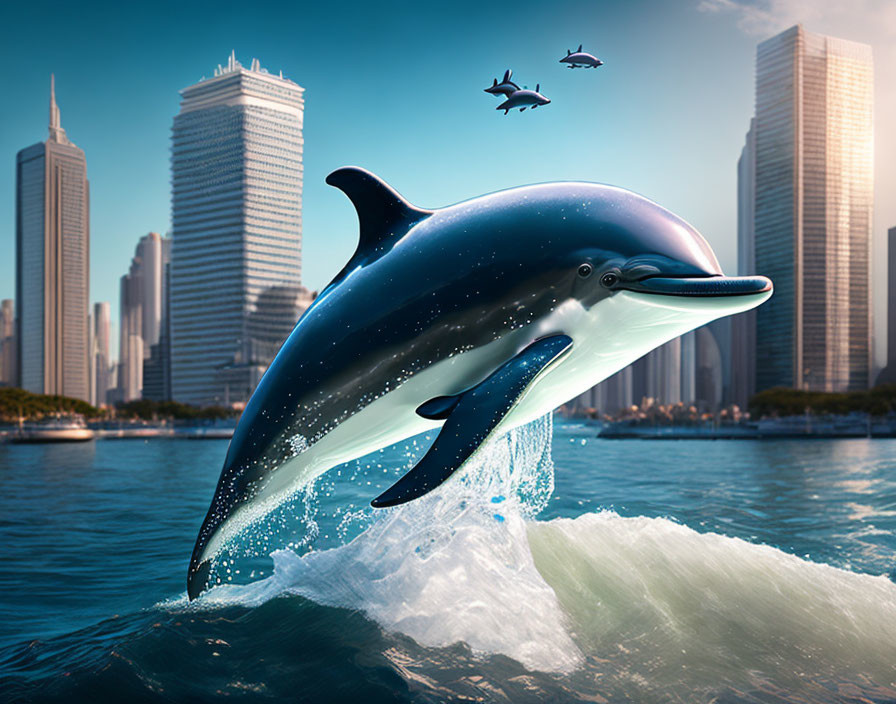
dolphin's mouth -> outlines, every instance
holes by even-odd
[[[768,278],[761,276],[735,277],[715,276],[708,277],[652,277],[633,282],[625,282],[618,285],[619,289],[658,295],[689,297],[723,297],[753,295],[772,291],[772,283]]]

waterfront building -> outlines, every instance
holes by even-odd
[[[304,90],[291,80],[266,72],[255,59],[247,69],[231,54],[226,66],[219,66],[212,76],[182,90],[180,110],[174,120],[172,132],[172,249],[170,331],[171,390],[174,400],[199,405],[244,403],[306,306],[311,295],[301,287],[301,217]]]
[[[737,166],[737,263],[739,276],[748,276],[757,274],[755,266],[755,239],[754,235],[756,150],[755,145],[755,117],[751,122]],[[750,398],[756,393],[756,309],[731,317],[731,401],[743,409],[747,409]]]
[[[110,329],[111,325],[110,304],[106,302],[98,302],[94,304],[92,321],[93,327],[93,378],[94,382],[93,403],[98,406],[106,405],[107,392],[111,386],[110,369]]]
[[[755,243],[755,271],[773,279],[775,295],[756,311],[756,389],[784,386],[819,391],[840,391],[867,388],[871,364],[870,260],[873,190],[872,134],[873,72],[870,46],[809,32],[797,25],[758,45],[756,66],[755,171],[752,237]]]
[[[16,331],[19,386],[34,393],[63,395],[89,401],[91,396],[89,364],[89,189],[84,152],[70,141],[61,125],[60,112],[55,101],[55,83],[51,76],[49,138],[18,152],[16,162]]]
[[[15,323],[15,305],[13,299],[4,299],[0,305],[0,386],[15,386],[17,382],[16,358]]]
[[[896,384],[896,227],[891,227],[888,231],[888,259],[887,282],[887,364],[877,377],[876,384]]]
[[[120,315],[119,376],[118,383],[124,402],[142,398],[144,361],[150,357],[151,347],[159,343],[165,297],[165,272],[170,253],[170,241],[153,231],[139,240],[128,273],[121,278],[120,291]]]
[[[143,373],[143,398],[148,400],[163,401],[171,399],[170,333],[170,238],[163,239],[166,246],[164,258],[162,297],[162,307],[158,338],[158,342],[150,346],[150,355],[144,360]]]

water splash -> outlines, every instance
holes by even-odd
[[[408,636],[425,648],[443,648],[464,642],[477,657],[504,654],[531,670],[564,674],[569,685],[589,693],[597,682],[602,696],[647,700],[708,700],[726,688],[735,692],[775,690],[810,692],[813,700],[837,699],[841,683],[860,683],[860,690],[896,696],[896,586],[889,580],[816,564],[773,548],[713,533],[700,533],[666,518],[623,517],[607,510],[570,519],[535,520],[553,492],[554,468],[550,453],[552,426],[549,416],[491,441],[453,479],[419,501],[375,512],[358,503],[335,516],[324,516],[310,492],[303,521],[313,520],[321,529],[309,552],[274,551],[274,575],[251,585],[217,587],[201,600],[199,608],[235,605],[256,606],[283,594],[301,595],[317,604],[360,611],[390,633]],[[377,473],[383,483],[394,480],[395,467],[385,473],[376,455],[363,466],[343,469],[342,481],[359,497],[373,494],[367,483]],[[421,445],[408,452],[407,465],[420,453]],[[324,549],[328,535],[336,544]]]
[[[345,536],[360,529],[351,540],[331,549],[311,550],[302,555],[290,549],[273,552],[274,576],[255,584],[213,589],[203,601],[207,604],[257,604],[282,593],[300,594],[318,603],[360,610],[389,630],[401,632],[428,646],[447,646],[462,640],[478,653],[504,652],[529,667],[564,672],[579,666],[583,657],[569,635],[558,601],[536,569],[526,539],[526,523],[545,507],[553,490],[553,465],[550,454],[552,419],[548,416],[491,440],[477,452],[455,476],[430,494],[404,505],[384,510],[352,509],[343,513],[335,533]],[[370,469],[378,469],[376,459],[360,472],[347,471],[345,479],[365,485]],[[305,511],[303,521],[310,525],[321,520],[319,505],[316,511]]]

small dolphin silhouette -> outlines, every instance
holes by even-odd
[[[535,90],[522,89],[514,92],[503,102],[495,110],[504,110],[505,116],[512,109],[519,108],[521,113],[528,107],[534,109],[539,106],[549,104],[551,100],[540,94],[540,84],[537,84]]]
[[[378,507],[393,506],[420,497],[447,479],[489,438],[541,417],[665,342],[717,318],[754,308],[771,296],[772,283],[764,277],[725,278],[709,245],[688,223],[644,197],[612,186],[578,182],[549,183],[505,190],[434,211],[413,206],[375,175],[354,166],[331,172],[326,182],[344,191],[357,209],[361,238],[353,257],[306,311],[264,375],[238,421],[210,507],[198,535],[188,571],[187,590],[191,600],[207,588],[213,559],[239,531],[256,521],[328,469],[430,429],[442,428],[431,447],[415,467],[371,503]]]
[[[565,63],[569,65],[569,68],[576,68],[580,67],[589,68],[596,68],[603,65],[602,61],[591,54],[583,52],[581,43],[575,53],[568,50],[566,57],[560,59],[560,63]]]
[[[512,72],[509,68],[505,73],[501,83],[498,83],[497,79],[494,79],[493,85],[485,89],[483,91],[495,95],[502,95],[509,96],[520,89],[518,85],[510,80]]]

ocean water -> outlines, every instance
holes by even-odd
[[[494,441],[458,477],[421,501],[377,512],[366,504],[426,451],[425,436],[333,470],[219,555],[214,574],[219,585],[191,605],[184,595],[187,561],[226,452],[227,441],[119,440],[68,446],[0,446],[0,701],[258,701],[356,702],[381,701],[896,702],[896,440],[728,441],[597,440],[594,427],[546,418]]]

